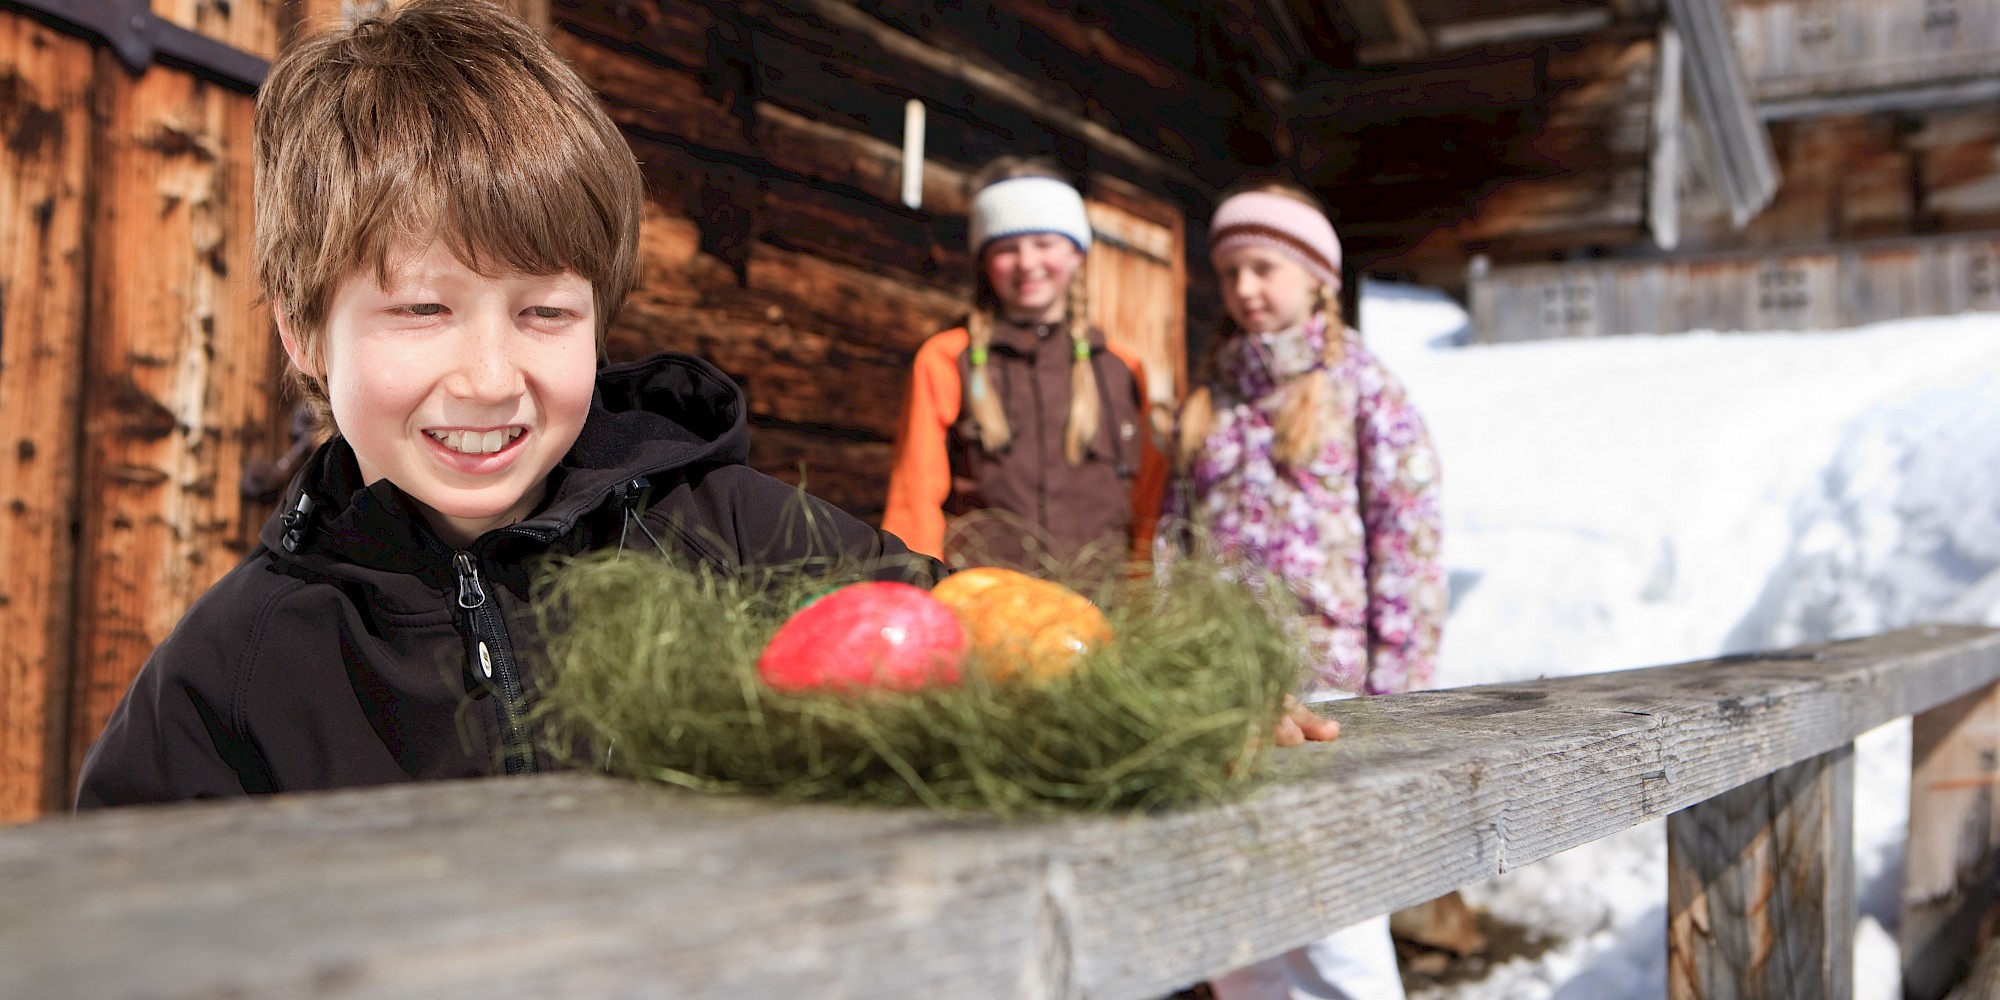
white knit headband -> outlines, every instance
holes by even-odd
[[[1341,248],[1332,226],[1324,214],[1295,199],[1263,191],[1250,191],[1227,198],[1217,209],[1210,226],[1210,260],[1228,247],[1247,244],[1272,248],[1290,256],[1324,284],[1339,285],[1342,261]]]
[[[1006,237],[1037,233],[1054,233],[1067,237],[1087,254],[1092,242],[1091,229],[1082,198],[1075,188],[1059,180],[1045,177],[1019,177],[1001,181],[984,188],[974,196],[969,215],[971,249],[976,259],[990,241]]]

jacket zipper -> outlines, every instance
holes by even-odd
[[[474,557],[467,551],[455,551],[453,558],[458,580],[457,604],[466,614],[473,645],[471,652],[472,668],[496,688],[499,699],[505,772],[509,774],[529,773],[536,769],[532,750],[523,718],[524,693],[502,613],[484,590]]]

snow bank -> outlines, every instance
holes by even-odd
[[[1446,631],[1439,682],[1460,685],[1628,668],[1870,633],[1921,621],[2000,622],[2000,316],[1985,314],[1896,322],[1846,332],[1650,337],[1466,347],[1465,312],[1435,292],[1374,282],[1364,287],[1361,325],[1372,348],[1403,378],[1429,424],[1440,451],[1453,608]],[[1559,934],[1564,942],[1544,957],[1501,966],[1483,982],[1425,996],[1461,1000],[1649,1000],[1664,996],[1664,836],[1652,823],[1467,890],[1497,915]],[[1897,996],[1894,932],[1908,776],[1908,723],[1868,733],[1858,749],[1857,871],[1863,914],[1857,937],[1857,997]]]

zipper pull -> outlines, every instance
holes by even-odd
[[[454,561],[458,578],[458,604],[461,608],[469,611],[481,607],[487,599],[480,581],[475,563],[469,553],[461,551],[454,554]]]

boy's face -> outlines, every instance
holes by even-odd
[[[320,350],[333,415],[369,483],[386,478],[422,505],[432,526],[446,542],[460,548],[488,530],[521,520],[540,502],[548,474],[579,436],[592,397],[596,365],[595,306],[592,284],[574,273],[482,277],[436,241],[419,254],[406,245],[392,252],[386,289],[365,268],[345,280],[332,297]],[[281,330],[288,354],[303,371],[315,371],[289,332]]]

